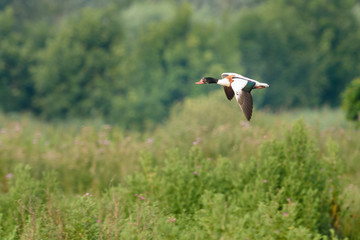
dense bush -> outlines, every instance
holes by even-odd
[[[25,34],[16,31],[17,26],[16,23],[13,10],[11,8],[7,8],[2,12],[0,12],[0,33],[1,37],[0,42],[0,109],[4,111],[20,111],[24,109],[28,109],[32,106],[30,101],[34,94],[33,83],[31,78],[29,69],[32,63],[33,58],[31,56],[31,49],[28,48]]]
[[[346,118],[352,121],[359,122],[360,120],[360,78],[356,78],[348,85],[342,96],[343,97],[342,104],[343,109],[346,111]]]
[[[100,117],[108,114],[111,110],[111,103],[112,99],[116,93],[122,91],[121,82],[115,81],[114,72],[119,60],[114,54],[115,48],[122,38],[122,32],[120,23],[116,19],[116,13],[108,9],[99,10],[91,9],[84,9],[79,16],[74,17],[65,22],[54,39],[48,42],[46,49],[39,54],[39,63],[32,69],[33,73],[36,91],[36,95],[34,99],[34,104],[38,112],[47,118],[72,117]]]

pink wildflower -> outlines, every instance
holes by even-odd
[[[287,201],[290,202],[292,200],[289,198],[287,198]]]
[[[196,171],[194,171],[193,174],[196,175],[199,173]]]
[[[283,213],[284,216],[288,216],[288,213],[286,212]]]
[[[142,195],[141,198],[143,201],[145,199]]]
[[[11,179],[14,175],[12,173],[8,173],[7,175],[6,173],[6,179]]]
[[[175,222],[176,222],[177,219],[172,217],[168,217],[167,221],[168,223]]]
[[[88,192],[84,195],[89,196],[89,193]]]
[[[267,180],[265,179],[262,181],[265,183],[267,183]]]
[[[16,124],[15,126],[15,130],[14,128],[15,132],[17,132],[21,131],[21,126],[18,124]]]
[[[135,194],[136,198],[138,195],[139,194]]]
[[[201,141],[201,138],[197,137],[199,138],[195,138],[197,139],[191,144],[196,145]]]

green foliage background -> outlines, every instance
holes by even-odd
[[[359,115],[360,35],[360,4],[354,0],[292,0],[191,0],[105,0],[33,0],[0,0],[0,239],[347,239],[360,239],[360,180],[358,172],[360,159],[359,130],[346,122],[342,112],[323,106],[338,107],[341,100],[348,119],[357,120]],[[221,89],[214,86],[197,86],[193,83],[203,76],[217,76],[227,71],[236,72],[270,84],[270,89],[254,91],[255,109],[252,123],[244,121],[236,103],[229,104]]]
[[[284,1],[280,0],[254,1],[142,1],[69,1],[37,0],[30,3],[19,1],[3,1],[0,6],[0,61],[1,109],[6,112],[29,111],[45,119],[101,118],[110,123],[116,123],[128,129],[143,129],[160,122],[167,116],[172,105],[186,98],[209,92],[211,88],[194,88],[193,83],[205,75],[218,76],[222,72],[238,72],[271,85],[271,91],[265,91],[256,100],[256,106],[273,109],[297,107],[339,106],[340,94],[351,80],[359,76],[360,48],[359,7],[355,0],[337,1]]]

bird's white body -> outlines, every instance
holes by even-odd
[[[230,81],[228,80],[230,79],[224,78],[223,79],[219,79],[217,83],[219,85],[226,87],[230,87],[231,85]]]
[[[248,81],[254,82],[255,84],[254,88],[264,88],[269,87],[269,85],[265,83],[261,83],[253,79],[248,78],[242,75],[235,73],[222,73],[221,76],[223,78],[218,80],[218,84],[223,86],[230,87],[230,85],[233,89],[235,91],[234,87],[241,90],[242,89],[245,87]],[[232,76],[232,78],[230,78],[234,81],[231,83],[230,79],[227,77]],[[232,85],[234,85],[235,82],[235,86]]]

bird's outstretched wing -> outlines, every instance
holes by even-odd
[[[228,87],[224,86],[224,90],[227,98],[230,102],[234,96],[234,92],[232,88],[230,87]]]
[[[256,80],[249,78],[237,73],[222,73],[221,76],[222,78],[226,78],[228,76],[232,75],[233,77],[233,79],[239,79],[247,81],[250,81],[257,82]]]
[[[234,73],[222,73],[221,76],[222,78],[226,78],[227,76],[234,75],[235,76],[240,74]]]
[[[245,116],[248,121],[251,119],[253,107],[253,101],[252,96],[249,92],[245,91],[243,91],[244,87],[247,85],[248,81],[240,79],[236,79],[231,85],[231,89],[232,88],[238,103],[239,103],[240,107],[242,110]]]
[[[251,93],[245,91],[241,91],[239,95],[236,95],[237,100],[247,120],[250,121],[251,117],[252,117],[253,105],[253,99]]]

